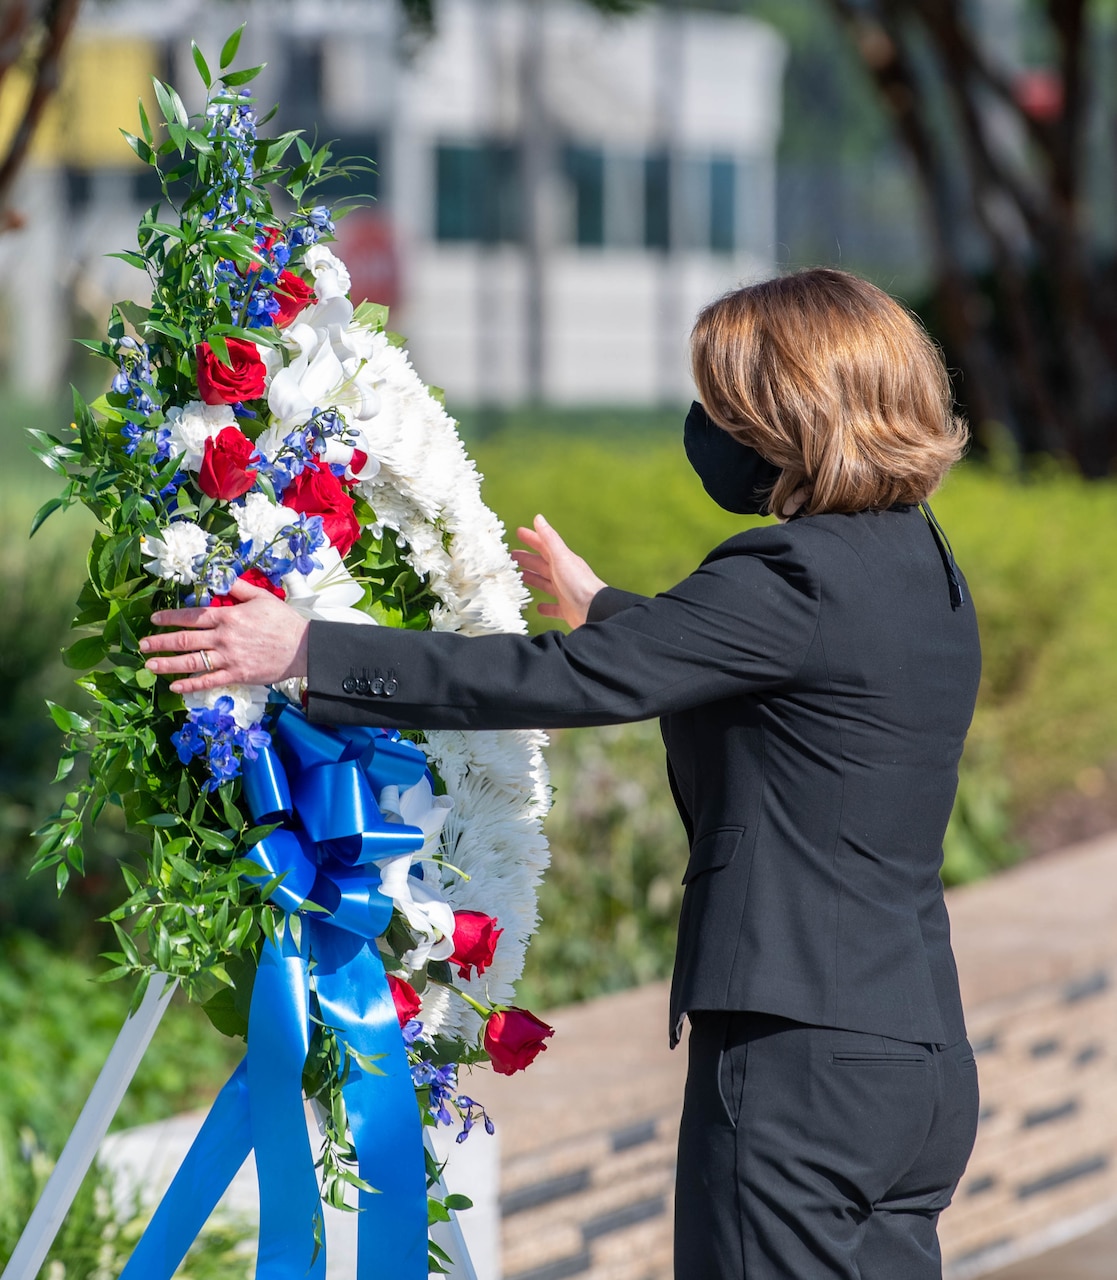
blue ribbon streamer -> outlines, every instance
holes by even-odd
[[[425,837],[420,829],[385,821],[374,796],[387,784],[405,790],[425,776],[423,752],[396,733],[364,728],[329,730],[311,724],[293,706],[286,706],[273,725],[273,745],[244,765],[244,795],[255,822],[285,824],[256,845],[250,855],[262,868],[257,883],[273,885],[270,898],[287,913],[279,942],[263,946],[250,1004],[247,1054],[221,1091],[189,1152],[123,1272],[120,1280],[169,1280],[250,1150],[255,1152],[261,1205],[256,1280],[325,1280],[326,1253],[319,1192],[305,1120],[301,1078],[310,1040],[311,963],[319,1012],[344,1044],[376,1066],[367,1071],[352,1057],[343,1093],[360,1176],[376,1190],[359,1193],[357,1280],[427,1280],[426,1181],[421,1122],[395,1007],[375,942],[391,921],[392,901],[381,894],[375,859],[419,850]],[[301,913],[302,930],[291,928],[294,913]]]

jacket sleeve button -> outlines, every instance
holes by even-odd
[[[389,671],[388,675],[383,686],[383,695],[386,697],[392,697],[397,691],[399,686],[393,671]]]
[[[368,695],[370,691],[370,681],[363,677],[356,680],[355,685],[357,693],[361,695]]]
[[[345,694],[353,694],[357,688],[357,680],[352,676],[347,676],[342,683],[342,689]]]

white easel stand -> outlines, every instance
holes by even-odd
[[[165,1011],[176,983],[168,983],[164,975],[153,974],[139,1008],[127,1019],[103,1067],[42,1194],[22,1234],[0,1280],[35,1280],[58,1232]]]
[[[0,1280],[35,1280],[89,1169],[163,1015],[176,984],[154,974],[139,1008],[126,1020]],[[441,1129],[431,1149],[440,1163],[453,1151],[449,1185],[440,1184],[440,1191],[469,1195],[476,1205],[465,1217],[466,1231],[456,1214],[435,1229],[435,1240],[456,1260],[448,1280],[500,1280],[499,1229],[499,1152],[497,1139],[479,1131],[467,1144],[456,1145],[451,1132]],[[356,1264],[356,1215],[326,1209],[332,1274],[352,1274]],[[254,1183],[255,1171],[249,1160],[240,1174]],[[116,1145],[126,1151],[128,1135],[121,1134]],[[128,1165],[127,1158],[111,1163]],[[192,1129],[185,1145],[194,1137]]]
[[[431,1238],[455,1260],[447,1280],[501,1280],[499,1180],[500,1170],[499,1133],[489,1136],[479,1125],[468,1140],[460,1145],[455,1142],[456,1127],[424,1128],[424,1137],[428,1148],[441,1163],[450,1157],[439,1192],[467,1195],[473,1202],[473,1207],[460,1216],[452,1210],[449,1223],[434,1225]]]

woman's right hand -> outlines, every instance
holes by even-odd
[[[596,575],[585,560],[573,553],[542,515],[536,515],[533,528],[520,527],[517,531],[518,537],[530,550],[516,550],[511,553],[519,566],[526,584],[555,598],[556,603],[543,603],[537,606],[541,615],[563,619],[573,629],[585,623],[590,603],[599,590],[608,585]]]

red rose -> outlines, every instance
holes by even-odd
[[[261,570],[254,568],[249,568],[239,575],[239,580],[263,589],[269,592],[282,600],[286,598],[286,592],[283,587],[272,584],[270,580]],[[210,601],[210,607],[226,607],[235,606],[238,602],[230,595],[214,595]]]
[[[484,1045],[496,1073],[507,1075],[526,1068],[546,1046],[543,1041],[554,1034],[554,1029],[527,1011],[515,1007],[491,1015],[485,1027]]]
[[[476,967],[478,975],[482,975],[492,962],[497,941],[504,930],[496,929],[497,920],[482,913],[471,911],[454,911],[455,923],[453,938],[455,949],[449,960],[458,965],[459,976],[467,980],[472,977],[472,967]]]
[[[200,398],[207,404],[229,404],[261,398],[264,394],[266,369],[253,342],[229,337],[226,341],[230,360],[230,365],[223,364],[207,342],[203,342],[197,346],[197,378]]]
[[[282,504],[299,513],[322,516],[325,534],[342,557],[346,555],[359,535],[360,527],[353,513],[353,500],[326,464],[314,458],[304,470],[289,483],[283,494]]]
[[[226,426],[214,437],[207,438],[198,477],[199,488],[209,497],[226,501],[240,497],[250,489],[255,482],[257,471],[249,466],[256,447],[236,426]]]
[[[420,1000],[412,985],[388,973],[387,980],[395,1006],[398,1020],[401,1028],[418,1015],[421,1008]]]
[[[280,327],[285,327],[291,323],[307,304],[312,295],[312,288],[300,277],[292,272],[284,270],[279,277],[274,293],[275,298],[279,303],[280,309],[274,318],[274,323]]]

